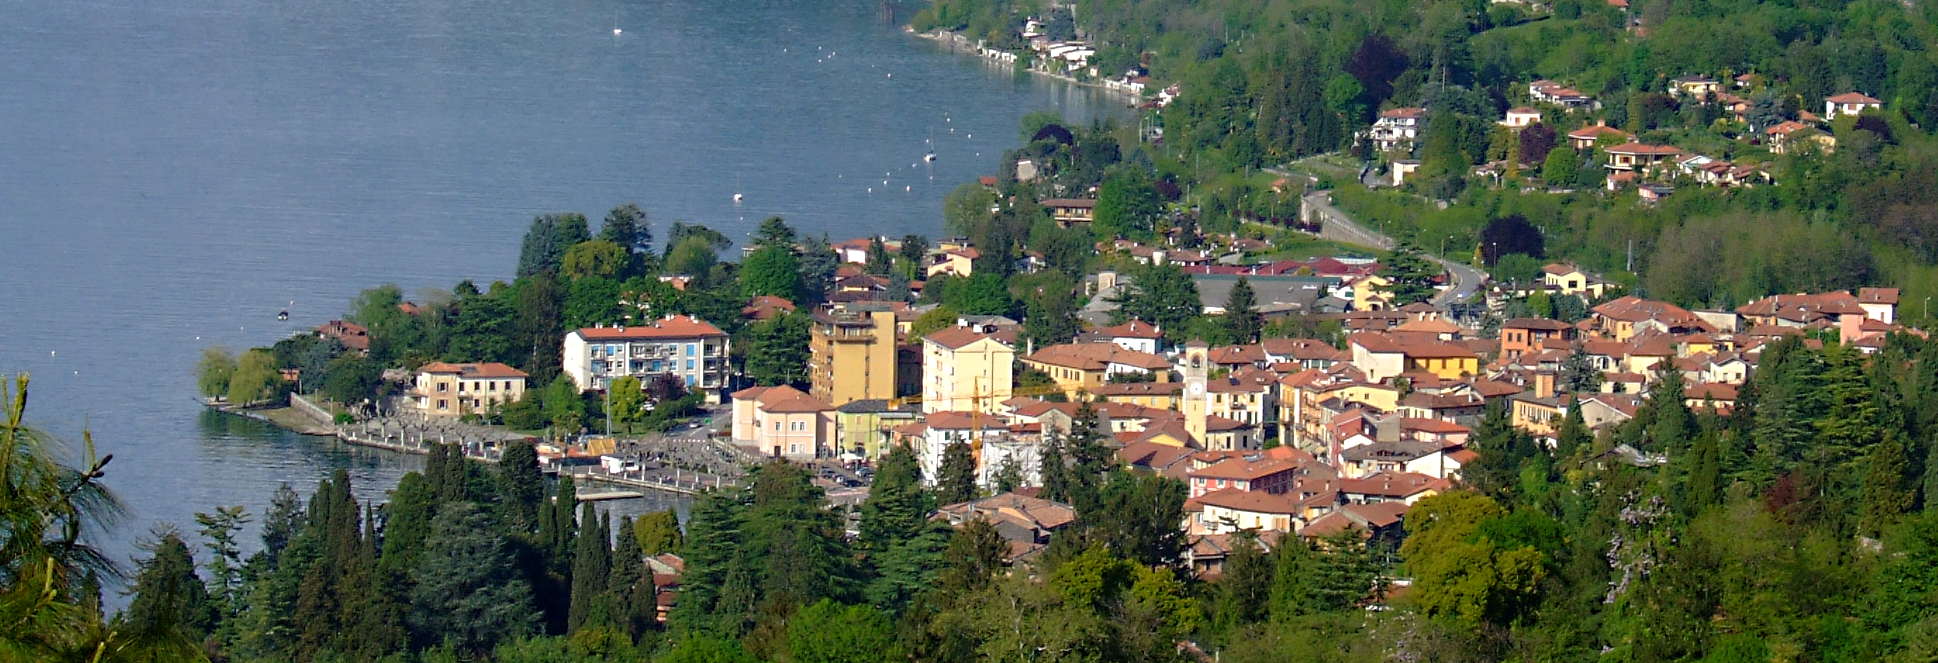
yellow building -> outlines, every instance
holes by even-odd
[[[836,308],[817,312],[812,316],[810,369],[811,395],[837,406],[859,399],[889,399],[896,396],[897,370],[896,315],[891,311]]]
[[[1370,275],[1355,281],[1352,285],[1354,310],[1359,311],[1385,310],[1390,307],[1391,294],[1387,289],[1393,284],[1390,280],[1378,275]]]
[[[958,326],[934,332],[923,339],[922,388],[922,409],[924,413],[943,411],[978,411],[994,414],[1013,393],[1014,349],[989,334],[976,332],[970,328]]]
[[[1531,394],[1519,394],[1510,398],[1511,410],[1511,424],[1517,428],[1532,435],[1541,436],[1552,436],[1558,428],[1566,412],[1566,406],[1559,398],[1552,395],[1538,396]]]
[[[1542,267],[1542,284],[1547,288],[1558,294],[1571,295],[1578,295],[1591,298],[1600,298],[1608,286],[1606,282],[1589,274],[1570,264],[1555,263]]]
[[[889,401],[878,399],[866,399],[849,402],[835,409],[836,447],[837,454],[854,454],[871,459],[880,458],[887,451],[893,437],[893,429],[915,422],[919,413],[912,406],[892,407]]]
[[[415,377],[410,394],[412,405],[421,413],[432,416],[455,417],[471,414],[481,414],[495,407],[520,399],[525,391],[527,374],[502,363],[456,363],[432,362],[421,367]]]
[[[1075,396],[1078,392],[1095,393],[1113,373],[1133,374],[1152,374],[1155,382],[1169,382],[1170,361],[1158,355],[1125,349],[1113,343],[1073,343],[1049,346],[1021,359],[1025,367],[1047,373],[1068,396]]]
[[[972,275],[974,261],[980,257],[980,251],[971,247],[940,249],[931,252],[928,257],[929,262],[925,271],[926,278],[933,278],[939,275],[949,275],[959,277],[967,277]]]
[[[1183,384],[1176,382],[1132,382],[1130,383],[1106,383],[1097,387],[1091,394],[1101,400],[1114,403],[1123,403],[1164,410],[1178,410]]]

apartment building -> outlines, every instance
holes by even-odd
[[[646,382],[661,374],[673,375],[690,389],[703,392],[708,403],[721,403],[729,383],[729,336],[713,325],[692,316],[668,316],[645,325],[584,328],[568,332],[564,341],[563,370],[583,390],[604,390],[615,378],[631,376]]]
[[[810,342],[810,394],[837,407],[856,400],[869,399],[891,399],[897,396],[897,324],[895,311],[845,307],[819,310],[813,314]]]
[[[525,392],[527,374],[502,363],[456,363],[432,362],[421,367],[414,378],[408,401],[418,412],[432,416],[457,417],[469,414],[480,414],[521,398]]]

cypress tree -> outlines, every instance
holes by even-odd
[[[1041,496],[1045,499],[1068,503],[1070,498],[1069,471],[1064,451],[1065,443],[1064,436],[1053,431],[1046,431],[1039,459],[1038,475],[1042,485]]]
[[[637,539],[633,519],[622,516],[614,541],[608,596],[611,603],[610,612],[617,626],[632,639],[656,625],[657,593],[652,573]]]
[[[575,632],[588,626],[600,625],[600,603],[605,601],[610,584],[610,534],[591,503],[585,503],[581,509],[579,534],[576,538],[572,565],[570,605],[568,616],[568,630]]]
[[[938,502],[942,504],[953,504],[970,501],[976,498],[978,491],[975,480],[975,463],[972,451],[967,442],[954,442],[947,446],[940,464],[936,481],[936,494]]]
[[[539,509],[544,502],[545,494],[544,477],[538,466],[538,459],[534,444],[527,442],[515,442],[507,446],[498,465],[502,499],[509,527],[516,532],[530,532],[537,526]]]

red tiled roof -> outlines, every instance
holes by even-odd
[[[1826,98],[1826,101],[1839,104],[1881,104],[1881,100],[1856,92],[1849,92],[1831,96]]]
[[[1170,361],[1157,355],[1125,349],[1113,343],[1069,343],[1045,347],[1025,357],[1025,360],[1068,368],[1093,371],[1106,369],[1109,364],[1121,364],[1149,370],[1165,370],[1171,367]]]
[[[581,328],[574,332],[587,340],[597,340],[601,341],[670,338],[725,337],[725,333],[713,325],[690,315],[677,315],[663,318],[646,325],[632,326]]]
[[[925,340],[936,343],[946,348],[953,350],[961,348],[986,338],[994,338],[993,335],[981,333],[967,327],[956,326],[943,329],[932,333],[925,337]]]
[[[1254,461],[1243,458],[1230,458],[1206,467],[1188,472],[1188,476],[1212,479],[1240,480],[1249,481],[1281,473],[1295,471],[1298,465],[1290,461],[1270,458]]]
[[[1131,318],[1127,323],[1097,329],[1096,333],[1102,336],[1113,338],[1157,339],[1162,337],[1161,330],[1155,325]]]
[[[494,362],[476,363],[459,363],[431,362],[420,367],[419,371],[423,373],[441,374],[454,373],[458,374],[463,378],[526,378],[527,374],[503,363]]]
[[[1294,515],[1300,512],[1297,501],[1288,495],[1230,489],[1224,489],[1202,495],[1191,500],[1200,504],[1247,512]]]

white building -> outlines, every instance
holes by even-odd
[[[563,371],[583,390],[603,389],[614,379],[625,376],[638,377],[643,383],[660,374],[672,374],[690,389],[705,392],[708,402],[721,403],[722,391],[728,385],[730,341],[728,335],[713,325],[692,316],[668,316],[646,325],[584,328],[568,332],[564,338]]]

